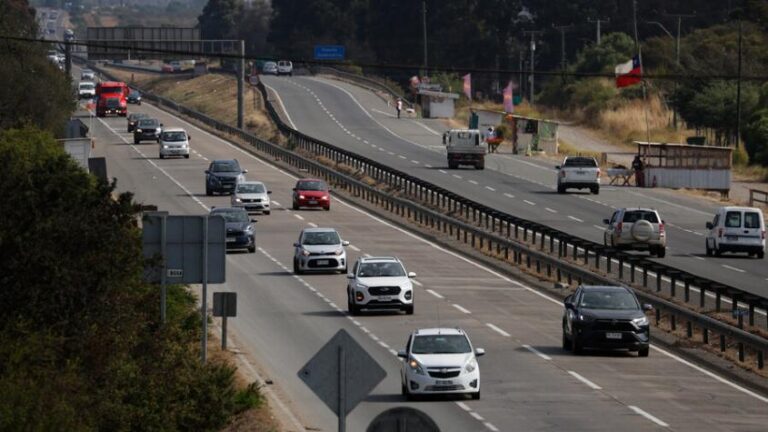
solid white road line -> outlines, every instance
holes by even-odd
[[[457,304],[453,304],[453,308],[454,307],[458,310],[466,314],[471,314],[471,312],[463,307]]]
[[[505,337],[511,337],[511,335],[505,331],[491,323],[486,323],[486,326]]]
[[[349,248],[357,252],[361,251],[360,250],[359,248],[354,245],[351,244],[350,243]]]
[[[265,87],[271,90],[272,94],[274,94],[277,99],[278,102],[286,116],[289,124],[290,124],[292,128],[297,130],[297,128],[295,124],[291,118],[278,92],[273,88],[269,86],[265,85]]]
[[[416,280],[412,280],[412,283],[418,286],[422,286],[424,285],[420,282]]]
[[[665,422],[645,411],[636,406],[631,405],[627,407],[636,413],[650,420],[655,423],[659,426],[664,427],[669,427],[669,425]]]
[[[591,388],[595,390],[601,390],[602,388],[584,377],[573,371],[568,371],[568,373]]]
[[[551,360],[551,357],[543,353],[529,345],[525,344],[524,343],[523,347],[545,360]]]
[[[728,265],[723,264],[722,267],[723,267],[730,270],[742,273],[745,273],[746,271],[742,269]]]
[[[442,299],[444,299],[444,297],[440,294],[431,289],[427,289],[426,291],[437,298]]]

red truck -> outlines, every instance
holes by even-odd
[[[97,100],[96,107],[96,113],[97,117],[103,117],[110,114],[114,114],[125,117],[127,114],[127,97],[130,91],[126,83],[122,82],[116,82],[109,81],[105,82],[101,82],[96,85],[96,96]]]

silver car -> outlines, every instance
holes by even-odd
[[[294,274],[301,274],[305,272],[347,272],[347,259],[345,247],[349,245],[349,241],[343,241],[336,230],[332,228],[304,228],[301,233],[297,242],[293,244],[295,250],[293,263]]]
[[[610,219],[602,220],[608,226],[604,233],[604,245],[624,250],[648,250],[651,255],[656,255],[660,258],[664,258],[666,251],[666,237],[665,224],[656,210],[648,208],[623,208],[615,211]]]
[[[231,199],[231,206],[243,208],[248,212],[262,212],[265,216],[271,213],[269,196],[272,192],[268,190],[264,183],[255,181],[245,181],[237,185]]]

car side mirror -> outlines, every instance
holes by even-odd
[[[409,278],[415,278],[417,276],[415,272],[409,272],[408,275]]]
[[[709,229],[713,229],[714,226],[712,222],[706,222],[706,228]]]
[[[249,220],[251,221],[249,222],[256,223],[259,221],[257,219],[253,218]]]
[[[397,352],[397,356],[400,358],[407,358],[408,356],[406,351],[404,350],[400,350]]]
[[[647,303],[642,305],[644,306],[642,307],[643,311],[652,311],[654,309],[652,305]]]
[[[205,170],[205,174],[210,174],[210,170]]]
[[[272,194],[272,191],[267,191],[267,194]]]
[[[300,243],[296,242],[292,244],[294,245],[292,246],[296,247],[300,247]]]
[[[560,165],[556,165],[555,168],[557,170],[561,169],[561,166]]]
[[[349,246],[350,242],[345,240],[341,242],[342,246]]]
[[[604,224],[608,225],[610,222],[611,221],[607,218],[603,219],[603,224]]]
[[[292,187],[292,191],[295,191],[298,190],[294,187],[293,189]]]
[[[352,273],[347,273],[347,279],[354,279],[354,274]]]
[[[160,127],[163,127],[165,125],[162,123],[160,123]]]
[[[248,173],[248,170],[247,169],[243,169],[242,172],[243,174]]]
[[[187,137],[187,140],[191,140],[191,136],[189,134]]]
[[[485,355],[485,350],[482,348],[476,348],[475,351],[475,356],[478,357]]]

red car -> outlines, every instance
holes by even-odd
[[[330,195],[328,186],[323,180],[317,179],[299,179],[293,189],[292,206],[293,210],[297,210],[301,207],[320,207],[327,211],[330,210]]]

